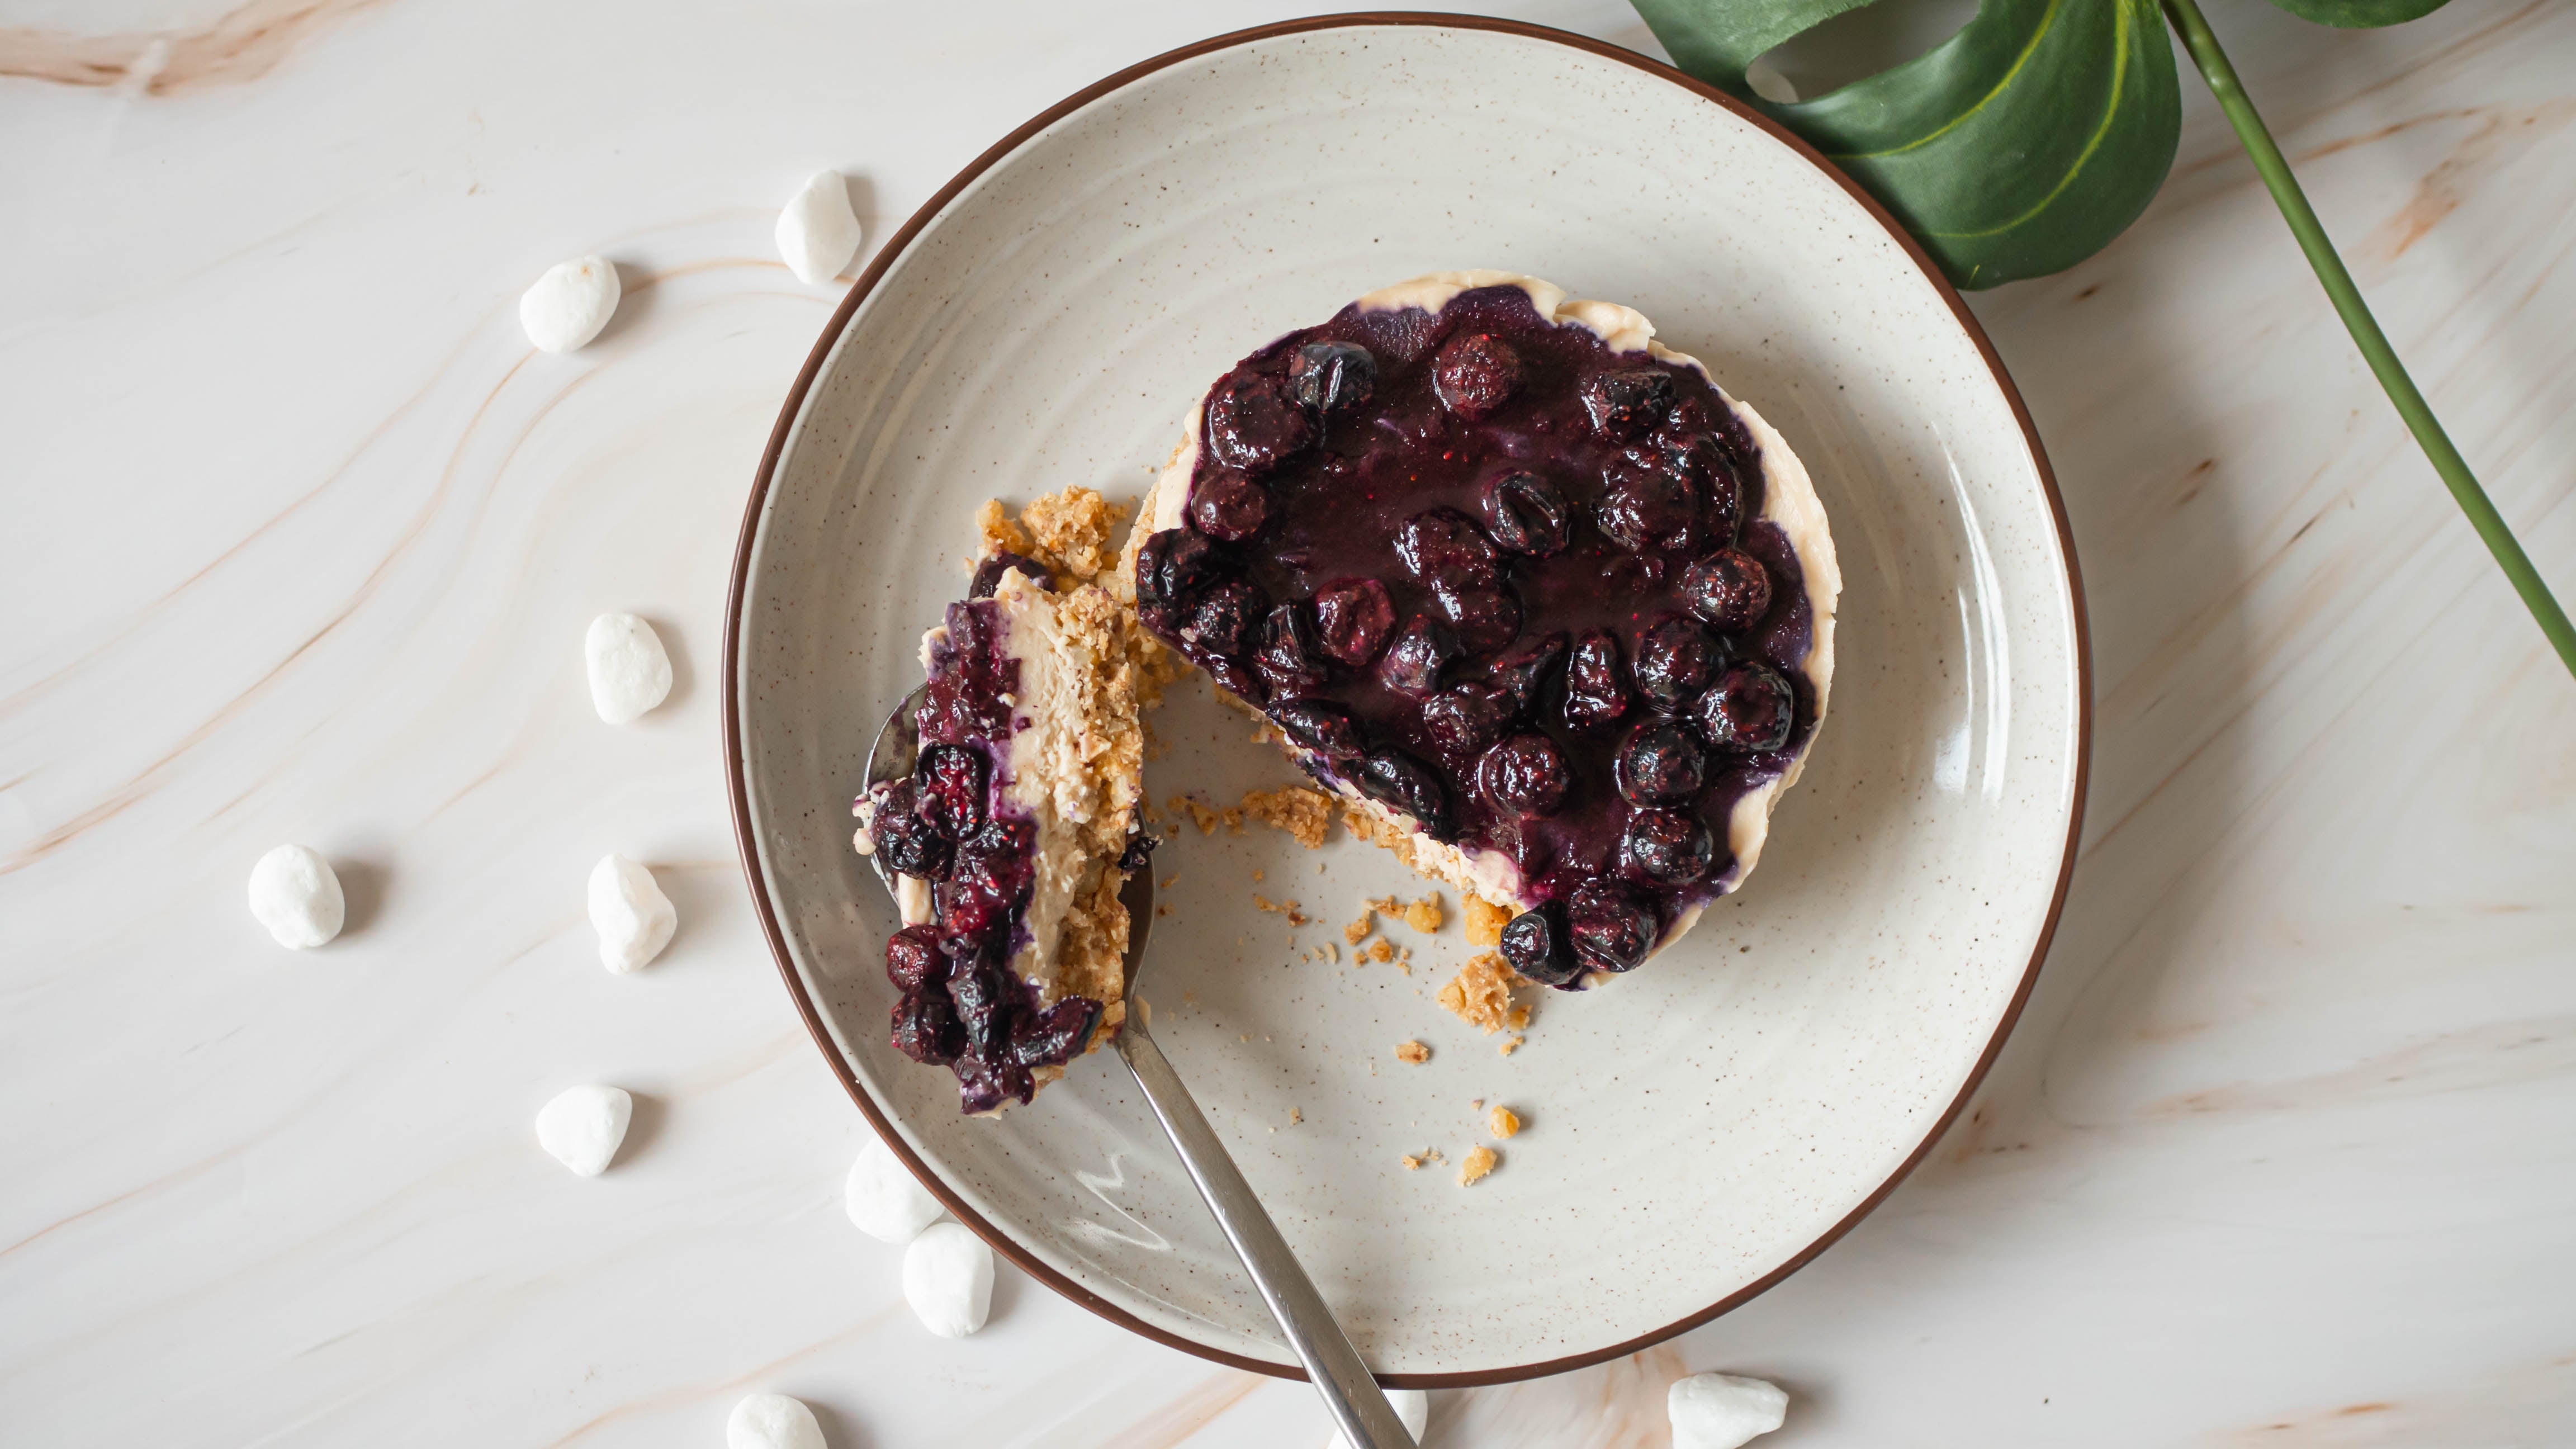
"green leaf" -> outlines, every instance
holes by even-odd
[[[2448,0],[2271,0],[2277,7],[2307,20],[2332,26],[2348,28],[2365,28],[2392,25],[2419,18],[2443,6]]]
[[[1634,0],[1639,12],[1683,70],[1746,99],[1787,124],[1873,193],[1916,235],[1958,286],[1980,288],[2063,270],[2105,246],[2143,212],[2170,168],[2179,134],[2179,84],[2155,0],[1983,0],[1975,17],[1954,37],[1913,61],[1799,104],[1771,105],[1752,96],[1743,73],[1753,58],[1830,16],[1856,7],[1855,0]],[[2305,4],[2376,5],[2402,0],[2297,0]]]

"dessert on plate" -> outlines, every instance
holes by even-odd
[[[856,848],[888,867],[905,924],[887,943],[886,972],[901,995],[892,1013],[892,1044],[912,1059],[954,1071],[964,1111],[991,1113],[1061,1076],[1067,1062],[1113,1035],[1125,1012],[1120,985],[1129,924],[1119,891],[1151,846],[1138,825],[1143,741],[1139,710],[1156,686],[1155,646],[1137,632],[1132,611],[1093,581],[1113,562],[1107,536],[1121,516],[1096,493],[1080,488],[1034,503],[1019,523],[988,503],[981,523],[985,542],[966,600],[951,605],[921,644],[927,682],[914,715],[919,747],[911,775],[872,786],[857,802]]]
[[[1299,767],[1346,799],[1354,825],[1419,870],[1511,915],[1500,944],[1515,972],[1542,984],[1573,988],[1630,970],[1689,930],[1710,900],[1739,886],[1760,857],[1772,805],[1799,774],[1827,707],[1839,573],[1822,506],[1795,454],[1752,409],[1724,394],[1695,359],[1660,346],[1640,313],[1506,272],[1433,274],[1374,293],[1245,357],[1195,405],[1130,534],[1113,587],[1133,598],[1144,629],[1208,673],[1223,694],[1266,717]]]

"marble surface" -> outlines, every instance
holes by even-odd
[[[733,526],[777,402],[840,289],[798,285],[771,252],[773,210],[820,165],[857,175],[872,243],[1012,125],[1105,72],[1180,42],[1287,13],[1243,4],[631,7],[342,0],[15,0],[0,17],[0,893],[0,1438],[57,1444],[716,1444],[735,1396],[774,1389],[815,1403],[834,1445],[1322,1445],[1309,1394],[1136,1341],[1005,1270],[990,1329],[959,1343],[922,1333],[899,1298],[899,1255],[850,1229],[837,1196],[863,1127],[797,1022],[752,924],[724,818],[711,677]],[[2525,1445],[2576,1437],[2576,1157],[2563,1126],[2576,1099],[2576,694],[2371,385],[2206,97],[2191,81],[2176,176],[2136,230],[2072,273],[1975,298],[2054,455],[2086,568],[2098,674],[2093,804],[2067,916],[2029,1012],[1969,1117],[1875,1217],[1766,1298],[1658,1350],[1566,1378],[1433,1396],[1430,1445],[1659,1445],[1668,1379],[1711,1367],[1777,1378],[1797,1396],[1777,1444]],[[2576,8],[2470,0],[2397,32],[2339,34],[2234,0],[2212,15],[2387,326],[2544,571],[2575,593]],[[583,874],[611,848],[651,862],[683,916],[671,952],[638,978],[601,973],[580,911]],[[322,953],[279,951],[242,908],[249,864],[285,839],[339,862],[352,924]],[[673,701],[624,731],[592,717],[580,676],[581,627],[607,608],[644,613],[674,648]],[[630,297],[600,344],[570,360],[530,357],[514,298],[547,263],[595,249],[619,262]],[[529,1118],[562,1085],[596,1078],[637,1092],[637,1126],[608,1176],[578,1182],[535,1149]],[[1624,7],[1557,0],[1510,13],[1652,49]]]

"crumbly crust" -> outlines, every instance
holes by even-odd
[[[1527,1022],[1530,1008],[1513,1003],[1511,991],[1521,980],[1501,955],[1488,951],[1471,958],[1453,979],[1441,987],[1437,995],[1438,1003],[1467,1023],[1490,1035],[1508,1026],[1516,1030]]]

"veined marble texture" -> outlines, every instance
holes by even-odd
[[[329,0],[0,4],[0,1439],[62,1445],[715,1444],[740,1393],[804,1397],[837,1447],[1322,1445],[1311,1394],[1135,1340],[1004,1268],[991,1328],[961,1343],[928,1336],[901,1302],[898,1253],[848,1226],[839,1185],[866,1129],[805,1036],[751,920],[724,813],[713,675],[734,526],[779,400],[842,289],[797,284],[771,249],[774,210],[820,166],[859,177],[871,248],[967,160],[1060,96],[1152,52],[1290,12],[1239,4],[666,7]],[[1660,1446],[1669,1379],[1717,1367],[1789,1386],[1787,1445],[2547,1445],[2576,1436],[2576,692],[2378,394],[2214,108],[2188,75],[2182,157],[2144,221],[2084,266],[1972,299],[2029,400],[2067,496],[2090,600],[2098,711],[2086,847],[2038,994],[1969,1116],[1882,1209],[1815,1263],[1748,1307],[1645,1355],[1550,1381],[1434,1394],[1430,1446]],[[2327,31],[2250,0],[2219,0],[2211,17],[2403,355],[2545,573],[2576,597],[2576,7],[2472,0],[2389,32]],[[632,979],[601,972],[582,913],[583,876],[610,849],[652,864],[683,920],[671,950]],[[251,862],[292,839],[340,865],[350,929],[319,953],[278,950],[242,907]],[[581,630],[608,609],[644,614],[673,651],[671,702],[623,730],[594,718],[581,680]],[[589,350],[534,355],[515,325],[515,297],[549,263],[592,250],[619,263],[628,300]],[[636,1092],[635,1128],[606,1177],[577,1182],[535,1148],[529,1120],[560,1087],[590,1079]],[[1624,5],[1558,0],[1508,13],[1654,50]]]

